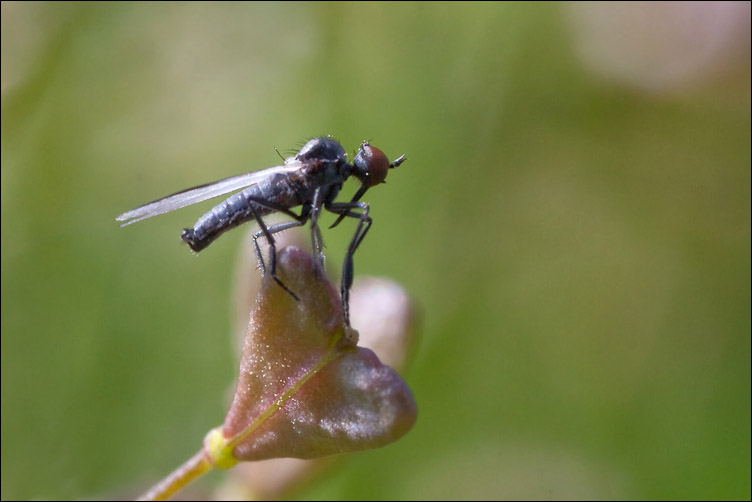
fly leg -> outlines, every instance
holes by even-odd
[[[263,258],[263,254],[258,243],[258,238],[263,234],[269,244],[270,262],[269,271],[275,282],[294,298],[299,301],[298,296],[289,289],[278,277],[276,273],[276,243],[273,234],[287,229],[303,225],[309,218],[309,208],[304,208],[299,216],[288,209],[273,203],[256,197],[248,196],[250,211],[257,223],[260,229],[253,234],[253,240],[258,263],[263,275],[266,273],[266,268]],[[267,227],[254,207],[254,203],[283,213],[293,218],[296,221],[280,223]]]
[[[303,225],[304,221],[295,221],[276,224],[268,227],[262,222],[260,218],[257,219],[260,229],[253,234],[253,238],[258,264],[262,274],[266,274],[266,269],[260,247],[258,243],[258,239],[262,234],[266,239],[270,248],[270,272],[273,279],[286,291],[297,300],[299,300],[298,296],[289,289],[278,277],[276,273],[276,242],[272,234],[288,229]]]
[[[273,225],[271,227],[267,227],[267,233],[262,229],[253,233],[253,241],[259,270],[264,274],[266,273],[266,268],[261,249],[258,243],[258,238],[263,235],[267,240],[269,242],[267,234],[273,234],[295,227],[302,226],[304,222],[295,221],[293,222],[286,222]],[[276,241],[274,243],[276,246]]]
[[[321,188],[317,188],[314,193],[310,216],[311,226],[311,234],[313,253],[318,266],[314,268],[317,280],[318,279],[319,273],[324,270],[323,240],[318,222],[322,204],[321,195]]]
[[[327,210],[339,214],[341,218],[346,217],[350,217],[359,219],[357,227],[349,245],[343,261],[343,266],[341,282],[341,294],[344,317],[346,324],[350,326],[349,315],[349,289],[351,288],[354,277],[354,268],[353,257],[354,253],[362,241],[372,224],[372,219],[368,216],[369,210],[369,204],[362,202],[351,202],[347,203],[331,203],[324,206]],[[351,211],[354,209],[359,209],[363,212]]]

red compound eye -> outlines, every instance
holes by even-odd
[[[377,148],[373,147],[367,143],[363,143],[360,150],[353,161],[356,168],[356,176],[365,184],[370,187],[377,185],[385,180],[390,164],[388,158],[382,151]]]

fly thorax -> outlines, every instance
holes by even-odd
[[[329,137],[323,138],[315,138],[307,142],[296,155],[296,159],[303,162],[318,160],[325,161],[329,161],[346,160],[346,153],[343,147],[335,140]]]

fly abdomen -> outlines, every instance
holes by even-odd
[[[264,196],[263,192],[257,184],[234,195],[215,207],[200,218],[193,227],[184,229],[181,235],[182,240],[187,243],[193,251],[198,252],[204,249],[223,233],[241,224],[254,219],[254,210],[257,216],[264,216],[274,211],[252,199],[267,200]]]

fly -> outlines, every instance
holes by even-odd
[[[124,226],[242,189],[199,218],[192,228],[182,230],[181,238],[194,252],[199,252],[208,246],[223,233],[246,222],[255,220],[260,228],[252,237],[260,271],[265,275],[267,268],[257,239],[263,235],[269,246],[269,271],[273,279],[294,298],[299,299],[276,275],[276,247],[273,235],[278,232],[303,225],[310,220],[313,253],[319,265],[323,267],[323,241],[318,221],[322,208],[339,215],[337,219],[329,228],[336,227],[346,216],[357,219],[358,223],[345,255],[341,283],[341,295],[345,321],[349,326],[349,290],[353,281],[353,255],[372,225],[368,204],[359,201],[369,188],[384,182],[389,168],[397,167],[406,160],[404,154],[391,163],[383,152],[366,142],[361,144],[352,164],[348,163],[346,151],[336,140],[327,137],[311,139],[294,157],[287,158],[283,165],[240,175],[185,190],[125,212],[116,218]],[[334,202],[342,186],[352,174],[362,183],[350,202]],[[285,214],[294,220],[269,226],[263,222],[262,217],[275,212]],[[291,210],[302,205],[299,215]]]

